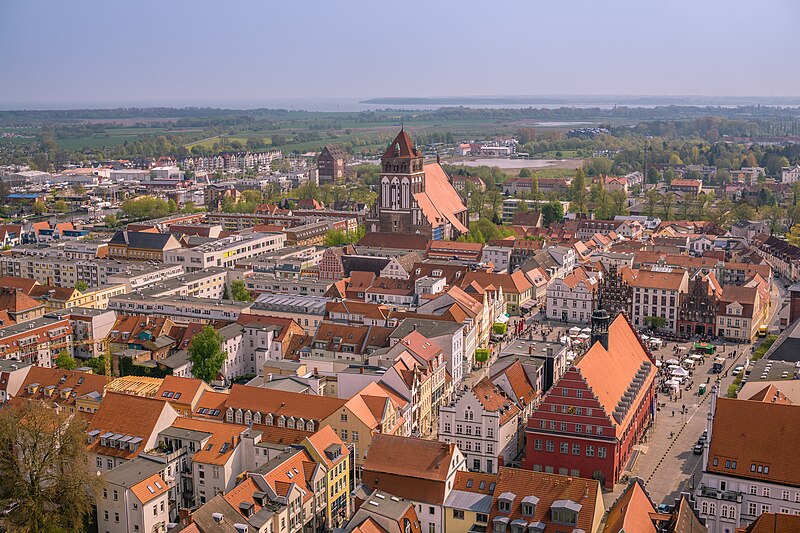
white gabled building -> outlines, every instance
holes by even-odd
[[[552,320],[560,320],[566,322],[588,324],[592,312],[594,295],[598,285],[600,274],[594,273],[590,276],[584,268],[576,268],[573,272],[562,279],[555,279],[547,289],[547,317]]]
[[[439,431],[439,440],[448,443],[454,443],[464,453],[467,468],[474,472],[498,473],[498,457],[502,456],[504,464],[515,459],[521,450],[521,411],[509,397],[486,377],[472,387],[459,391],[452,402],[440,408]]]

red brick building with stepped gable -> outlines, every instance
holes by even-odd
[[[609,316],[603,309],[597,309],[592,316],[592,344],[589,350],[573,362],[563,376],[556,382],[528,421],[524,467],[532,470],[597,479],[607,488],[611,488],[620,477],[633,450],[651,421],[655,410],[655,382],[656,368],[652,356],[643,344],[624,314],[618,314],[609,327]]]

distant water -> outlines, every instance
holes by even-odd
[[[373,99],[365,98],[293,98],[176,100],[175,99],[108,101],[0,102],[0,109],[12,110],[23,109],[60,109],[136,107],[210,107],[234,109],[266,108],[323,112],[353,112],[383,110],[433,110],[445,107],[467,107],[477,109],[507,109],[534,108],[555,109],[565,107],[582,109],[589,108],[611,109],[616,106],[636,108],[651,108],[664,105],[734,107],[750,105],[759,105],[773,107],[800,107],[800,98],[782,97],[769,98],[697,97],[571,96],[567,97],[532,97],[528,98],[510,97],[500,97],[487,99],[468,97],[461,98],[425,99],[390,98]]]

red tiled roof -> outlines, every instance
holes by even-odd
[[[607,351],[600,342],[596,342],[584,355],[578,358],[574,365],[579,371],[618,433],[623,431],[628,419],[635,415],[635,409],[629,409],[621,423],[617,423],[613,416],[617,405],[645,361],[652,363],[630,324],[622,313],[609,325]],[[641,387],[642,392],[652,386],[656,370],[655,365],[651,364],[646,378]]]
[[[783,485],[800,486],[800,467],[793,446],[782,446],[774,444],[800,442],[800,425],[795,422],[800,419],[800,405],[722,398],[718,398],[713,422],[707,471],[749,479],[754,479]],[[732,468],[734,460],[737,464],[736,469]],[[727,469],[726,461],[732,461]]]
[[[287,417],[303,418],[309,420],[321,421],[335,412],[345,404],[346,400],[330,397],[295,393],[249,386],[234,384],[230,391],[226,404],[226,408],[258,411],[264,414],[271,414],[276,417],[283,415]]]

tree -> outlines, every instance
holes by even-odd
[[[657,184],[659,180],[659,173],[657,169],[653,167],[650,167],[647,172],[647,183],[652,184]]]
[[[615,190],[610,193],[609,196],[611,202],[612,214],[611,219],[619,215],[620,216],[629,215],[627,196],[623,190]]]
[[[668,192],[660,197],[660,201],[663,211],[663,216],[665,221],[671,219],[672,213],[672,208],[674,204],[675,200],[675,194],[671,192]]]
[[[223,300],[227,300],[230,299],[230,293],[229,288],[227,284],[225,284],[224,287],[222,298]]]
[[[761,208],[759,214],[762,219],[770,223],[770,235],[780,231],[783,220],[786,218],[786,211],[782,208],[778,206],[767,205]]]
[[[795,224],[797,225],[792,226],[786,236],[786,240],[791,244],[795,246],[800,246],[800,224]]]
[[[660,201],[660,193],[654,188],[645,191],[645,197],[647,204],[647,213],[649,217],[655,217],[656,207]]]
[[[69,206],[66,201],[62,200],[57,200],[53,205],[54,210],[59,213],[64,213],[68,211],[69,210]]]
[[[101,482],[86,466],[88,459],[85,445],[87,421],[82,417],[53,409],[41,402],[31,401],[16,403],[0,411],[0,475],[3,479],[4,495],[21,503],[8,517],[14,525],[10,530],[40,533],[84,530],[84,521],[91,513]]]
[[[247,290],[245,286],[244,281],[240,280],[234,280],[231,284],[231,293],[233,300],[245,302],[249,302],[253,300],[251,293]]]
[[[120,223],[118,219],[115,215],[111,214],[107,215],[103,218],[103,222],[107,228],[114,228],[119,227]]]
[[[89,286],[87,282],[83,280],[78,280],[76,284],[75,285],[75,289],[82,293],[88,290]]]
[[[571,201],[570,210],[576,213],[587,213],[588,211],[586,189],[586,176],[582,168],[576,170],[576,174],[571,183],[569,192],[570,192]]]
[[[46,213],[47,212],[47,208],[45,204],[42,201],[38,201],[33,204],[32,208],[35,214],[38,215],[42,215]]]
[[[62,349],[58,354],[55,361],[56,367],[60,369],[67,370],[74,370],[78,365],[76,360],[70,355],[66,349]]]
[[[541,211],[543,220],[542,225],[548,226],[554,223],[563,221],[564,215],[564,211],[561,202],[557,201],[552,201],[543,205]]]
[[[193,376],[208,383],[217,379],[224,363],[227,355],[222,351],[221,347],[223,340],[220,334],[210,325],[206,325],[202,329],[191,341],[188,349],[189,355],[189,359],[192,364],[192,372]]]

